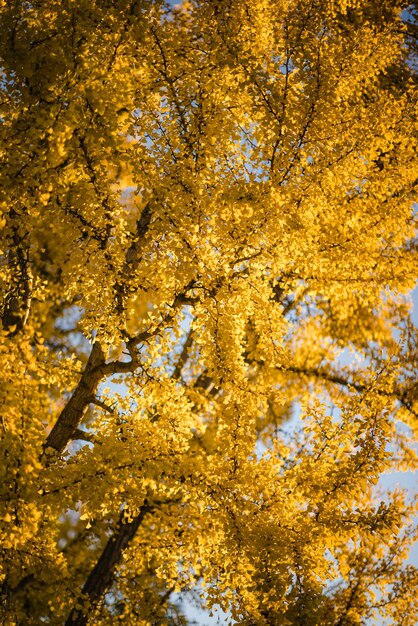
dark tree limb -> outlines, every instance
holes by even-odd
[[[31,307],[33,282],[29,254],[29,233],[25,232],[23,235],[19,232],[18,215],[12,208],[9,214],[11,222],[11,229],[12,233],[8,255],[8,264],[12,273],[12,280],[6,293],[1,308],[0,319],[4,330],[8,331],[9,336],[14,336],[20,332],[26,324],[28,319]]]
[[[369,388],[369,384],[355,381],[334,373],[323,370],[318,370],[311,368],[305,368],[290,366],[283,371],[294,373],[339,385],[347,388],[351,388],[360,393],[365,391]],[[418,418],[418,415],[414,409],[413,404],[413,400],[416,396],[418,385],[414,384],[409,388],[404,390],[396,388],[392,391],[387,391],[380,389],[376,390],[378,394],[384,396],[391,397],[396,400],[414,416]]]
[[[124,302],[127,295],[127,289],[129,285],[129,281],[136,270],[141,260],[141,249],[144,243],[144,239],[150,228],[152,213],[151,203],[149,201],[143,209],[136,225],[136,232],[133,240],[125,255],[125,264],[114,286],[116,301],[116,307],[119,314],[124,314]]]
[[[140,355],[137,345],[146,341],[162,331],[164,325],[170,322],[179,306],[185,303],[186,298],[185,294],[192,286],[192,281],[176,296],[167,313],[163,316],[159,325],[155,328],[150,329],[128,338],[126,344],[131,360],[127,362],[117,361],[106,363],[105,355],[99,342],[94,342],[86,367],[76,388],[57,420],[44,445],[44,450],[51,448],[60,454],[72,439],[77,438],[76,433],[79,425],[89,404],[93,403],[104,408],[103,403],[97,400],[96,395],[100,381],[108,376],[120,373],[129,373],[135,371],[140,366]]]
[[[62,453],[68,443],[76,436],[76,432],[81,421],[88,406],[96,395],[98,386],[103,376],[103,367],[105,363],[105,358],[101,345],[98,342],[94,343],[85,369],[78,384],[69,400],[59,416],[54,426],[48,436],[43,449],[52,448],[58,453]]]
[[[73,608],[65,623],[65,626],[86,626],[88,622],[88,613],[93,613],[113,582],[116,568],[121,561],[124,550],[129,546],[146,515],[154,510],[155,506],[162,503],[149,504],[146,500],[141,508],[139,513],[132,521],[124,523],[124,512],[113,534],[109,539],[99,559],[87,579],[82,589],[79,600],[76,604],[85,606],[85,611]],[[191,330],[188,334],[177,362],[172,377],[174,379],[179,377],[183,366],[187,359],[188,351],[192,343],[192,335]],[[131,339],[131,343],[128,347],[132,361],[123,365],[131,366],[133,360],[135,367],[135,345],[141,337],[142,341],[146,338],[142,335]],[[173,306],[177,306],[179,297],[173,302]],[[103,368],[99,368],[102,373]],[[172,592],[169,590],[168,595]]]
[[[116,567],[120,563],[123,552],[129,545],[146,515],[152,511],[154,506],[146,502],[142,506],[139,513],[132,521],[124,523],[124,514],[123,512],[115,531],[108,541],[96,564],[90,573],[82,589],[80,598],[77,604],[85,604],[86,610],[84,611],[73,608],[66,621],[64,626],[86,626],[88,622],[88,613],[94,612],[104,595],[110,587],[113,581]]]
[[[179,379],[183,368],[188,358],[189,349],[192,345],[193,341],[192,331],[190,330],[187,336],[179,356],[172,374],[172,379]]]

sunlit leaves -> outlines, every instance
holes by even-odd
[[[417,392],[416,388],[417,336],[410,319],[409,293],[416,278],[416,79],[401,14],[404,4],[357,1],[304,2],[235,0],[171,4],[153,1],[59,2],[3,3],[1,10],[1,260],[0,352],[2,489],[1,536],[5,622],[32,624],[186,624],[177,598],[193,595],[202,606],[223,608],[233,624],[337,626],[380,620],[414,626],[416,570],[405,562],[414,539],[414,506],[400,489],[386,494],[379,485],[381,475],[416,469]]]

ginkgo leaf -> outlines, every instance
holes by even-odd
[[[416,504],[402,489],[383,490],[384,483],[402,475],[407,486],[416,467],[417,398],[416,387],[417,331],[413,324],[410,293],[416,284],[417,84],[416,8],[400,2],[248,0],[170,2],[18,0],[1,4],[0,328],[1,582],[5,600],[0,609],[0,623],[59,626],[187,624],[190,602],[232,624],[332,626],[370,622],[415,626],[418,576],[407,555],[416,538]]]

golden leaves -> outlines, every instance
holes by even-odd
[[[120,618],[128,624],[174,621],[178,611],[172,593],[186,594],[201,581],[206,589],[202,603],[227,610],[233,623],[333,625],[367,620],[373,613],[399,624],[415,575],[404,563],[413,534],[408,525],[415,512],[401,493],[377,495],[381,474],[417,466],[412,433],[403,423],[416,424],[416,341],[405,296],[415,281],[416,248],[412,202],[416,180],[416,95],[396,8],[356,0],[324,2],[186,2],[173,10],[156,2],[46,2],[2,7],[2,154],[4,159],[0,275],[2,318],[11,320],[8,295],[28,291],[27,323],[11,323],[0,334],[3,575],[9,600],[5,617],[27,623],[69,624],[72,609],[88,608],[90,622],[105,626]],[[105,562],[101,592],[89,587],[95,566],[119,545],[119,556]],[[52,425],[61,432],[62,454],[43,449]],[[23,268],[30,268],[31,281],[22,281]]]

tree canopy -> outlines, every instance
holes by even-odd
[[[0,4],[0,151],[0,240],[1,572],[3,624],[33,626],[186,625],[180,599],[186,597],[207,608],[221,606],[231,623],[252,626],[352,626],[372,623],[414,626],[418,618],[418,571],[406,558],[416,536],[416,502],[400,489],[384,492],[378,480],[385,473],[416,470],[418,344],[409,297],[417,275],[416,196],[418,178],[417,139],[417,46],[416,6],[398,0],[191,0],[174,6],[156,0],[3,0]]]

